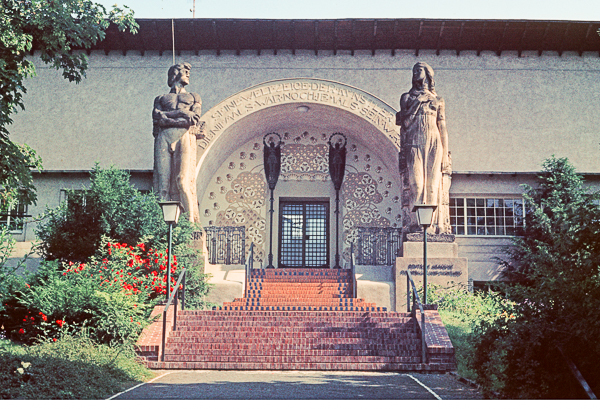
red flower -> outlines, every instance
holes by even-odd
[[[25,332],[23,328],[22,328],[18,330],[19,334],[24,334]]]
[[[65,322],[62,320],[56,320],[57,325],[59,325],[59,327],[62,327]]]
[[[57,339],[55,338],[51,339],[54,341],[52,342],[57,342]]]

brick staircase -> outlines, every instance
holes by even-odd
[[[253,271],[244,297],[235,299],[212,311],[178,311],[177,330],[169,332],[165,350],[165,361],[159,361],[160,352],[151,328],[147,329],[138,342],[138,349],[150,369],[284,370],[391,371],[408,371],[441,372],[454,369],[454,351],[436,311],[427,311],[428,362],[422,362],[420,323],[409,313],[389,312],[385,309],[352,297],[352,279],[349,271],[332,269],[312,270],[267,269]],[[153,324],[158,332],[162,326],[161,321]]]

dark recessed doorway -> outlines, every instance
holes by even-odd
[[[324,268],[329,268],[329,202],[325,200],[316,200],[280,199],[279,224],[279,257],[278,264],[280,268],[287,267]]]

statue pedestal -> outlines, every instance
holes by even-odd
[[[428,256],[428,287],[437,286],[450,287],[457,284],[468,285],[468,259],[463,257],[458,257],[458,244],[454,242],[454,235],[436,235],[428,234],[427,252]],[[403,244],[400,257],[396,258],[394,275],[396,292],[396,311],[406,311],[407,293],[407,270],[411,274],[417,288],[421,290],[423,281],[423,234],[419,233],[407,234],[407,240]]]

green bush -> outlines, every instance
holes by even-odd
[[[439,312],[455,349],[455,355],[457,362],[457,371],[461,376],[474,380],[478,378],[475,370],[474,351],[474,346],[476,342],[476,329],[483,323],[501,319],[510,318],[513,307],[513,303],[498,292],[488,291],[478,291],[472,292],[464,285],[457,284],[444,287],[431,284],[428,289],[428,298],[431,303],[438,305]]]
[[[0,316],[4,333],[7,338],[30,344],[43,339],[58,338],[60,333],[72,331],[87,327],[90,331],[90,336],[98,342],[113,343],[123,343],[133,340],[138,336],[148,319],[147,296],[128,292],[119,284],[101,287],[101,277],[92,273],[93,269],[74,269],[61,270],[57,262],[44,262],[37,273],[26,278],[24,286],[5,302],[5,312]]]
[[[168,228],[162,217],[162,212],[154,194],[142,194],[130,184],[128,172],[111,167],[103,170],[97,164],[91,173],[90,188],[83,193],[70,192],[68,199],[57,208],[47,210],[37,228],[36,233],[41,241],[39,248],[45,259],[79,263],[88,262],[94,257],[99,261],[108,256],[107,242],[116,243],[124,243],[135,246],[141,242],[146,248],[153,248],[162,253],[166,252]],[[186,267],[186,305],[191,308],[201,308],[204,304],[202,299],[209,289],[206,277],[203,273],[203,261],[198,250],[192,247],[192,233],[199,228],[189,221],[186,215],[182,215],[173,230],[173,254],[177,255],[181,267]]]
[[[142,243],[132,247],[122,243],[111,243],[105,241],[98,253],[101,259],[92,257],[88,263],[69,263],[61,267],[57,261],[43,262],[37,273],[28,276],[21,280],[20,286],[5,302],[5,309],[0,316],[5,337],[30,344],[40,339],[55,338],[67,328],[74,330],[88,327],[90,336],[97,342],[110,343],[124,343],[135,340],[148,321],[148,316],[156,303],[165,299],[167,291],[167,254],[148,248]],[[186,282],[187,301],[191,300],[192,308],[201,302],[198,291],[206,288],[204,282],[197,272]],[[175,254],[172,258],[170,283],[173,288],[182,269],[180,258]],[[188,270],[194,272],[194,266]]]
[[[65,262],[86,262],[100,248],[103,235],[109,238],[114,242],[134,244],[143,241],[150,247],[161,248],[167,234],[167,226],[162,217],[162,213],[154,194],[143,194],[133,187],[129,181],[130,175],[125,171],[114,168],[102,169],[97,164],[91,172],[89,189],[82,191],[71,191],[67,193],[67,199],[56,208],[47,209],[36,229],[36,235],[41,241],[39,249],[45,260],[57,260]],[[174,234],[175,242],[185,240],[180,235]]]
[[[512,310],[502,317],[490,317],[475,328],[474,334],[475,356],[474,363],[479,383],[487,390],[497,389],[503,397],[516,399],[525,398],[586,398],[585,394],[568,368],[564,354],[575,363],[596,394],[600,394],[600,373],[597,368],[600,357],[600,246],[600,193],[584,190],[583,180],[565,158],[551,158],[544,163],[544,168],[535,187],[525,186],[526,221],[522,236],[516,237],[508,252],[508,260],[503,263],[507,276],[512,279],[514,284],[503,289],[512,303]]]

